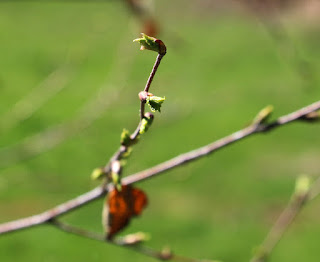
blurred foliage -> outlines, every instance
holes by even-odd
[[[65,87],[49,99],[32,114],[9,129],[1,129],[0,144],[0,222],[27,216],[44,210],[86,191],[99,184],[90,180],[91,170],[104,164],[119,146],[119,137],[124,127],[133,131],[138,121],[139,104],[138,93],[143,89],[156,55],[151,52],[139,52],[131,41],[139,36],[141,25],[131,16],[122,1],[72,2],[0,2],[0,24],[1,38],[0,80],[1,100],[0,107],[1,125],[11,120],[4,117],[16,103],[25,97],[53,72],[61,69],[66,79]],[[320,28],[315,24],[305,24],[289,15],[271,26],[259,17],[248,13],[220,12],[207,6],[205,1],[155,1],[155,18],[159,23],[160,37],[166,44],[168,53],[160,66],[150,91],[165,95],[167,100],[160,113],[155,116],[153,126],[135,148],[124,170],[125,175],[147,168],[184,152],[209,143],[249,124],[261,108],[269,104],[274,105],[273,118],[290,112],[319,99],[320,74],[302,74],[294,61],[307,61],[300,66],[308,72],[320,72]],[[169,172],[139,185],[148,195],[150,203],[142,216],[134,221],[124,233],[143,231],[151,234],[150,246],[158,248],[168,245],[178,254],[198,258],[219,259],[225,261],[248,261],[254,247],[259,245],[293,192],[295,178],[303,172],[317,177],[320,173],[320,158],[319,124],[295,123],[265,135],[258,135],[224,149],[208,157]],[[39,227],[0,237],[0,261],[126,261],[154,261],[131,251],[66,234],[44,224]],[[320,231],[319,214],[316,200],[304,210],[274,252],[270,261],[318,261],[319,253],[317,246]],[[101,232],[102,199],[63,217],[67,222]],[[20,144],[27,138],[59,125],[65,126],[39,142],[44,153],[34,152],[34,144]],[[96,96],[92,108],[84,113],[81,108]],[[272,30],[279,30],[283,38],[273,37]],[[59,135],[67,137],[59,142]],[[41,88],[51,88],[45,83]]]

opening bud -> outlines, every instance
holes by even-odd
[[[135,42],[139,42],[141,46],[140,49],[141,50],[149,50],[154,51],[161,55],[165,55],[166,53],[166,47],[164,43],[160,40],[153,37],[151,37],[143,33],[141,33],[142,37],[136,39],[132,41]]]

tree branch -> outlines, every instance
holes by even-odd
[[[275,121],[268,124],[259,124],[251,125],[230,135],[198,149],[185,153],[153,167],[121,179],[123,184],[130,184],[141,181],[194,160],[201,158],[203,156],[207,155],[256,133],[267,132],[276,128],[304,118],[304,117],[310,113],[320,109],[320,100],[314,103],[287,115],[282,116]],[[0,234],[3,234],[42,224],[82,206],[92,201],[105,195],[112,186],[111,184],[104,186],[100,186],[84,194],[37,215],[1,224],[0,225]]]
[[[159,54],[158,55],[149,77],[147,81],[146,85],[144,89],[145,92],[148,92],[154,77],[156,73],[161,61],[164,56],[165,55]],[[131,139],[136,139],[139,134],[141,123],[142,119],[144,118],[145,110],[145,106],[146,102],[145,101],[141,101],[140,106],[140,120],[139,124],[134,132],[131,137]]]
[[[158,251],[149,247],[141,245],[141,240],[137,239],[136,241],[131,241],[127,242],[124,240],[126,237],[113,240],[108,240],[105,235],[85,230],[65,223],[54,219],[49,221],[50,224],[54,226],[58,229],[63,231],[69,233],[94,240],[107,243],[112,244],[123,247],[128,248],[141,254],[152,257],[156,259],[163,260],[168,260],[184,262],[200,262],[200,260],[179,256],[174,254],[169,250],[164,249],[160,251]]]
[[[129,146],[121,145],[117,152],[113,155],[109,162],[107,163],[103,169],[104,174],[109,174],[111,170],[112,163],[116,161],[121,159],[123,155],[127,152]],[[154,65],[151,72],[144,89],[145,92],[148,92],[154,77],[156,73],[161,61],[164,56],[164,54],[158,54]],[[138,137],[142,121],[145,115],[145,106],[146,102],[142,100],[141,99],[140,106],[140,119],[135,131],[134,131],[130,137],[132,141],[136,140]]]
[[[263,242],[257,250],[254,255],[250,262],[264,262],[266,261],[289,227],[305,205],[319,195],[319,184],[320,178],[310,186],[309,183],[309,178],[303,177],[297,179],[295,192],[293,194],[288,204],[282,212],[276,221]]]

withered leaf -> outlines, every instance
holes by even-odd
[[[140,215],[143,210],[146,206],[148,201],[145,193],[141,190],[128,185],[122,185],[122,190],[118,192],[115,188],[111,192],[110,191],[105,204],[105,208],[103,218],[107,233],[107,238],[112,239],[114,235],[126,227],[129,223],[132,217]]]

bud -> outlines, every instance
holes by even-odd
[[[121,243],[125,245],[133,245],[150,240],[150,235],[143,232],[139,232],[131,234],[125,236],[121,238]]]
[[[144,134],[148,130],[152,123],[154,118],[154,115],[151,113],[147,112],[144,117],[141,121],[140,131],[139,132],[140,134]]]
[[[120,141],[121,145],[128,146],[130,145],[132,141],[131,140],[129,131],[127,129],[123,129],[122,133],[121,134]]]
[[[91,174],[91,178],[92,180],[96,180],[102,178],[105,174],[104,170],[102,169],[104,168],[97,168],[93,170]]]
[[[120,161],[116,160],[118,161],[114,161],[111,166],[111,175],[112,181],[118,192],[122,190],[121,181],[121,175],[120,177],[121,171],[121,165]]]
[[[295,188],[295,195],[298,196],[304,196],[308,194],[310,190],[310,185],[311,185],[310,181],[310,177],[306,175],[302,175],[297,178]]]
[[[160,40],[153,37],[151,37],[143,33],[140,34],[143,36],[132,41],[135,42],[139,42],[141,46],[140,49],[141,50],[149,50],[154,51],[164,56],[166,53],[166,47],[164,43]]]
[[[170,247],[164,247],[161,252],[161,258],[164,260],[168,260],[172,258],[173,256],[172,249],[171,251]]]
[[[254,119],[253,122],[253,124],[259,125],[260,124],[266,123],[269,118],[271,115],[273,111],[274,107],[271,105],[270,105],[266,107],[261,110]]]

